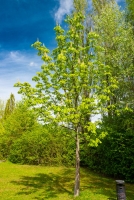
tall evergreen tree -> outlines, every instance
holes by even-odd
[[[5,110],[4,106],[5,107],[4,103],[5,102],[0,99],[0,122],[3,118],[4,114],[4,108]]]
[[[10,97],[7,101],[4,112],[4,118],[6,119],[13,111],[15,107],[15,98],[13,94],[11,93]]]

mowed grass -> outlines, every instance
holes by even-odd
[[[9,162],[0,163],[0,200],[46,200],[44,199],[53,200],[71,200],[75,199],[80,200],[116,200],[115,180],[111,179],[105,177],[92,172],[86,169],[82,168],[81,171],[81,187],[80,196],[76,198],[73,197],[74,180],[75,172],[75,168],[55,167],[33,166],[23,165],[19,165],[13,164]],[[126,184],[126,188],[127,200],[134,200],[134,184]]]

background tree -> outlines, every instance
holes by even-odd
[[[133,28],[134,28],[134,4],[133,0],[126,0],[127,8],[127,17],[130,23],[132,24]],[[133,30],[134,30],[134,29],[133,29]]]
[[[3,102],[0,98],[0,121],[1,121],[4,115],[4,111],[5,107],[4,100]]]
[[[4,118],[6,119],[13,111],[15,107],[15,98],[13,94],[11,93],[10,97],[7,101],[4,112]]]
[[[115,176],[119,179],[124,179],[131,182],[134,176],[133,171],[134,166],[133,159],[133,143],[134,137],[133,133],[134,129],[133,96],[133,87],[134,89],[133,74],[134,70],[133,65],[133,55],[134,51],[133,38],[133,27],[126,21],[125,17],[125,13],[120,11],[119,7],[115,3],[109,3],[102,7],[99,13],[95,12],[96,16],[94,18],[94,27],[95,31],[99,34],[99,44],[104,47],[104,52],[100,54],[100,58],[103,63],[108,66],[109,73],[105,76],[103,80],[107,85],[107,89],[101,91],[107,94],[108,100],[104,104],[105,109],[102,118],[102,122],[99,126],[98,132],[104,130],[108,133],[100,145],[96,148],[83,148],[83,161],[92,169],[106,174]],[[114,85],[111,87],[111,83]],[[100,85],[102,82],[100,80]]]
[[[24,101],[17,103],[16,106],[11,114],[6,116],[8,117],[3,119],[2,124],[3,129],[0,139],[0,153],[1,157],[5,158],[9,158],[8,157],[10,150],[11,147],[14,141],[19,138],[26,132],[34,130],[38,125],[36,115],[33,110],[29,109]]]
[[[102,10],[108,3],[113,2],[115,1],[113,0],[92,0],[93,8],[93,10],[96,14],[100,15]]]
[[[9,134],[10,138],[17,138],[23,134],[24,132],[28,131],[32,131],[38,124],[36,114],[32,109],[28,108],[28,107],[25,101],[21,100],[23,101],[18,102],[15,107],[13,112],[12,113],[5,121],[4,125],[6,130],[6,133]]]
[[[104,52],[100,55],[102,63],[108,66],[109,74],[106,75],[103,81],[107,83],[107,89],[105,92],[107,93],[108,99],[107,103],[104,105],[108,110],[108,114],[110,118],[114,114],[116,109],[122,108],[129,104],[131,105],[133,97],[133,79],[131,79],[133,76],[133,53],[134,51],[132,26],[125,21],[124,13],[120,11],[118,6],[114,3],[107,3],[102,9],[100,14],[95,16],[94,21],[94,26],[95,30],[99,35],[99,44],[104,47]],[[112,85],[113,88],[111,88],[111,83]]]

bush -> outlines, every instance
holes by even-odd
[[[51,133],[49,129],[45,128],[41,128],[39,129],[31,132],[27,132],[24,134],[12,144],[9,157],[9,160],[14,163],[29,164],[35,164],[56,165],[63,165],[68,166],[74,165],[74,155],[75,157],[74,149],[75,151],[74,143],[71,138],[71,136],[67,137],[62,133],[66,132],[62,129],[61,131],[58,129],[51,129]]]
[[[8,113],[8,115],[0,119],[0,159],[6,159],[9,155],[12,144],[21,137],[24,133],[29,131],[36,130],[39,126],[39,125],[36,118],[37,118],[36,115],[33,110],[29,109],[25,102],[21,101],[16,104],[16,106],[11,113]]]
[[[133,125],[134,113],[126,111],[120,114],[120,116],[116,116],[114,119],[110,119],[110,123],[109,124],[106,118],[103,122],[103,128],[108,131],[109,134],[105,137],[100,145],[96,148],[88,148],[90,147],[85,148],[83,152],[83,156],[84,164],[88,166],[89,168],[102,173],[121,179],[123,179],[129,182],[134,182],[134,157],[133,159],[134,151],[134,142]]]
[[[3,160],[7,159],[8,156],[10,151],[10,145],[11,141],[9,137],[6,135],[2,135],[0,138],[0,160],[5,159]]]
[[[134,136],[132,135],[127,135],[127,136],[120,133],[118,134],[112,135],[112,137],[108,137],[103,140],[102,144],[101,144],[96,148],[90,148],[88,154],[88,159],[86,164],[92,169],[99,172],[109,175],[116,176],[114,177],[125,179],[125,180],[130,182],[134,182],[134,161],[133,157],[134,153]]]

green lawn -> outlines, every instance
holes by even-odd
[[[3,200],[46,200],[44,199],[53,200],[74,200],[73,194],[75,168],[55,167],[34,166],[22,165],[18,165],[12,164],[8,162],[3,162],[5,163],[0,163],[0,199]],[[115,181],[96,174],[85,169],[81,169],[81,188],[80,197],[74,199],[81,200],[116,200]],[[127,200],[134,200],[134,184],[126,184]]]

